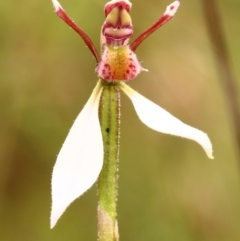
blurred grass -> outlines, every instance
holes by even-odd
[[[199,1],[184,1],[174,19],[144,42],[137,51],[138,56],[145,68],[149,69],[149,73],[143,73],[135,80],[129,83],[133,88],[160,105],[185,122],[208,133],[213,143],[215,160],[208,160],[199,146],[190,141],[157,133],[144,126],[138,119],[129,100],[123,94],[122,99],[122,130],[120,162],[119,209],[120,240],[129,241],[135,240],[192,241],[239,241],[240,198],[239,175],[236,144],[233,130],[211,50]],[[86,102],[97,80],[94,70],[95,62],[82,40],[55,15],[50,1],[0,1],[0,8],[0,188],[0,241],[96,240],[96,204],[97,200],[95,186],[70,207],[53,230],[49,230],[50,194],[50,186],[51,172],[57,155],[73,121]],[[236,0],[218,0],[233,65],[234,74],[237,78],[238,94],[240,87],[240,71],[239,67],[240,57],[239,43],[240,35],[240,3]],[[61,4],[74,19],[90,35],[97,46],[99,42],[99,31],[104,18],[102,9],[106,1],[67,1],[62,0]],[[133,1],[132,17],[135,29],[135,36],[156,20],[170,2],[166,0],[160,2],[155,0],[143,1]]]

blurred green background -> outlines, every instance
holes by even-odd
[[[149,73],[143,72],[134,80],[129,83],[134,89],[163,107],[183,121],[208,133],[213,143],[215,160],[209,160],[199,145],[191,141],[158,133],[144,126],[139,120],[129,99],[122,94],[121,147],[120,162],[119,199],[118,205],[120,236],[121,241],[240,241],[240,190],[239,173],[240,163],[231,119],[211,48],[202,11],[201,1],[184,0],[175,18],[145,41],[137,51],[139,59],[143,61],[143,67],[149,69]],[[49,227],[51,172],[57,155],[74,120],[86,102],[97,81],[97,77],[94,71],[95,61],[80,37],[55,15],[50,0],[40,1],[35,0],[7,1],[1,0],[0,5],[0,241],[89,241],[97,239],[97,199],[95,186],[71,205],[52,231]],[[232,62],[232,69],[237,80],[238,94],[240,90],[240,52],[239,48],[240,36],[240,0],[219,0],[218,2]],[[61,3],[68,13],[90,36],[95,44],[99,46],[99,31],[104,20],[103,7],[106,2],[102,0],[74,1],[61,0]],[[133,39],[150,25],[164,12],[170,0],[133,0],[132,16],[135,32]]]

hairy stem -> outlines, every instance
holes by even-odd
[[[103,83],[104,85],[99,108],[99,116],[103,138],[104,148],[104,162],[103,167],[98,180],[98,197],[99,201],[98,206],[98,233],[99,241],[118,241],[119,239],[117,217],[116,207],[117,197],[118,162],[119,156],[120,124],[120,94],[119,89],[117,85],[111,84]]]

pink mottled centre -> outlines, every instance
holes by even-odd
[[[101,60],[96,68],[96,72],[98,73],[98,76],[105,80],[109,82],[120,81],[127,81],[132,79],[136,77],[143,69],[137,58],[135,53],[134,53],[130,50],[129,46],[110,46],[106,45],[103,51],[102,57]]]

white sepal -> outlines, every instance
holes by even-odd
[[[195,141],[201,145],[205,151],[208,157],[212,159],[213,158],[212,153],[212,146],[211,142],[206,133],[185,124],[165,110],[149,100],[135,91],[124,83],[120,83],[121,88],[131,100],[138,115],[141,121],[149,127],[155,130],[163,133],[168,134],[174,135],[190,139]]]
[[[103,143],[101,130],[99,121],[98,112],[99,102],[102,90],[101,84],[99,82],[93,91],[88,101],[81,112],[78,116],[69,132],[69,133],[61,149],[54,167],[52,177],[52,199],[51,222],[51,227],[52,229],[67,207],[77,198],[90,188],[96,181],[102,168],[103,162]]]

